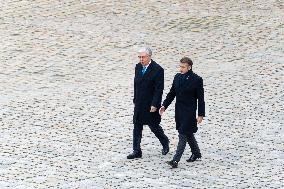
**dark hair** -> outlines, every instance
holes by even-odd
[[[192,60],[191,59],[187,57],[182,57],[184,58],[180,59],[180,63],[186,63],[190,66],[194,65],[193,64]]]

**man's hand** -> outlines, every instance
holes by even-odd
[[[156,112],[157,108],[153,106],[151,106],[150,112]]]
[[[165,111],[165,107],[163,106],[159,109],[159,113],[162,117],[162,115]]]
[[[203,116],[198,116],[196,119],[198,124],[200,124],[202,122],[203,118]]]

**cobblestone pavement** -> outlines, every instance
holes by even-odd
[[[214,188],[284,188],[284,134],[283,130],[284,90],[284,2],[280,0],[195,1],[175,0],[164,1],[88,0],[36,0],[32,1],[16,0],[4,0],[0,6],[0,108],[0,189],[95,188]],[[194,60],[194,71],[204,78],[206,97],[207,116],[196,136],[203,154],[202,160],[191,164],[184,161],[191,155],[188,146],[177,169],[172,170],[164,162],[172,158],[177,144],[177,134],[174,123],[174,110],[172,105],[163,117],[162,125],[171,141],[169,154],[162,157],[159,142],[146,126],[143,132],[143,159],[127,161],[126,155],[132,151],[132,105],[134,65],[138,62],[136,51],[145,44],[153,48],[153,58],[165,68],[165,88],[164,97],[168,92],[180,58],[186,55]]]

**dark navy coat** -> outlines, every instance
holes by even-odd
[[[169,106],[176,96],[175,113],[176,128],[180,134],[188,134],[197,132],[198,128],[197,127],[196,112],[197,114],[197,105],[198,107],[198,116],[205,116],[205,108],[204,95],[203,80],[201,77],[189,70],[185,75],[185,77],[182,81],[183,74],[179,73],[175,75],[172,86],[163,103],[163,105],[166,109]]]
[[[134,85],[134,97],[133,101],[134,105],[134,110],[133,123],[141,123],[146,125],[153,124],[159,124],[161,120],[161,116],[159,114],[159,108],[161,107],[161,103],[164,86],[164,71],[162,67],[154,61],[152,60],[143,76],[142,75],[142,67],[141,63],[136,64],[135,70]],[[157,108],[157,112],[150,112],[151,105]]]

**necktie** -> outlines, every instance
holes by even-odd
[[[145,72],[146,71],[146,67],[144,66],[143,65],[142,74],[143,76]]]

